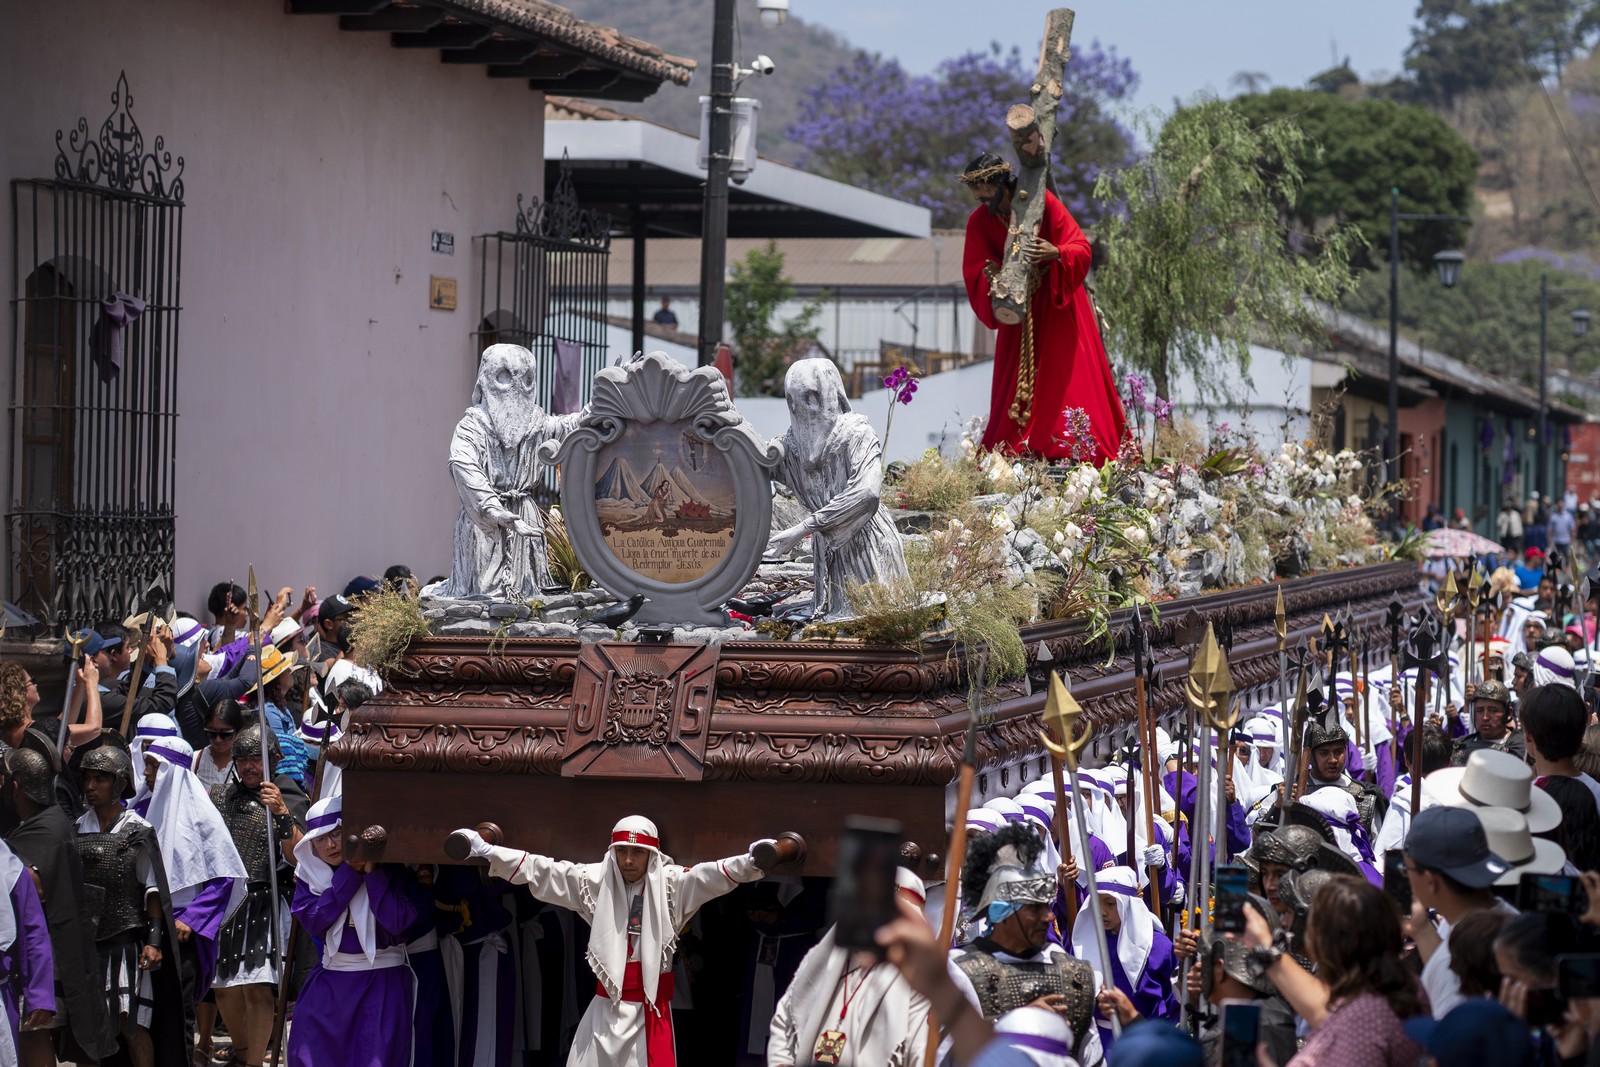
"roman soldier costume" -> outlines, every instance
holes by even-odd
[[[274,945],[287,945],[288,914],[294,881],[290,873],[281,873],[277,882],[281,900],[276,908],[271,898],[271,863],[287,867],[280,844],[291,839],[296,825],[302,826],[309,800],[296,783],[285,775],[276,775],[274,780],[293,818],[272,818],[273,842],[267,840],[269,822],[266,809],[259,798],[259,789],[247,788],[239,779],[214,787],[210,794],[228,828],[245,869],[247,885],[244,900],[222,928],[219,936],[216,987],[278,982],[278,961],[273,954]],[[261,758],[262,738],[260,726],[252,726],[235,737],[234,760]],[[278,761],[278,746],[275,738],[270,741],[274,767]],[[275,914],[281,927],[276,938],[271,929]]]
[[[117,1043],[96,978],[98,961],[94,942],[95,924],[88,914],[87,895],[72,822],[55,802],[55,782],[61,765],[49,740],[42,740],[42,752],[25,736],[24,746],[4,754],[5,775],[16,782],[23,796],[38,809],[11,831],[6,840],[18,857],[37,874],[41,889],[40,896],[49,930],[55,970],[57,1015],[65,1013],[69,1040],[96,1062],[116,1053]]]
[[[1375,837],[1388,808],[1388,800],[1377,787],[1352,778],[1348,773],[1343,773],[1337,781],[1324,781],[1316,777],[1315,762],[1313,758],[1302,793],[1309,793],[1325,786],[1337,786],[1351,794],[1355,802],[1358,814],[1369,838]],[[1330,724],[1313,718],[1307,725],[1304,746],[1306,752],[1314,752],[1317,748],[1331,744],[1349,746],[1351,742],[1342,725],[1336,722]]]
[[[181,1057],[192,1035],[193,1010],[182,995],[175,955],[178,945],[159,847],[151,824],[125,808],[105,830],[92,809],[78,819],[76,844],[82,870],[86,920],[93,924],[93,936],[110,1020],[120,1028],[137,1026],[150,1031],[159,1058],[162,1050]],[[79,773],[99,772],[113,777],[119,797],[133,797],[132,766],[119,735],[107,730],[100,743],[83,754]],[[163,953],[163,963],[147,970],[140,966],[143,947],[151,946]],[[160,918],[152,922],[149,905],[152,896],[159,904]]]
[[[990,1021],[1049,994],[1061,994],[1067,1003],[1066,1018],[1074,1034],[1073,1055],[1084,1064],[1100,1059],[1099,1041],[1093,1021],[1095,976],[1089,963],[1071,956],[1058,944],[1047,943],[1026,956],[1009,952],[987,936],[977,936],[952,959],[973,985],[983,1015]],[[1052,904],[1057,892],[1055,875],[1036,864],[1042,847],[1033,834],[1011,835],[1008,828],[993,836],[1005,842],[989,856],[987,850],[975,849],[960,878],[963,897],[976,902],[973,913],[975,928],[987,930],[1025,904]]]

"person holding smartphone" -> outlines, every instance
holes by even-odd
[[[1405,862],[1412,893],[1412,935],[1424,964],[1422,978],[1434,1019],[1442,1018],[1462,1000],[1459,978],[1451,968],[1449,939],[1452,925],[1477,912],[1499,910],[1516,911],[1497,897],[1491,888],[1511,867],[1491,851],[1484,826],[1472,809],[1439,806],[1418,812],[1405,845]],[[1430,919],[1430,912],[1439,915],[1438,927]]]
[[[1281,948],[1281,942],[1255,908],[1245,908],[1246,931],[1240,938],[1250,951],[1249,967],[1268,976],[1297,1014],[1306,1021],[1312,1032],[1293,1062],[1296,1067],[1345,1067],[1354,1063],[1376,1067],[1414,1067],[1424,1051],[1403,1029],[1403,1020],[1427,1014],[1416,980],[1401,961],[1402,940],[1400,914],[1393,901],[1380,889],[1355,876],[1334,875],[1318,889],[1311,908],[1306,935],[1306,950],[1316,970],[1313,975]]]

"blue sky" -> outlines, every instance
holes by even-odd
[[[1302,86],[1308,76],[1334,65],[1334,56],[1347,57],[1360,76],[1399,72],[1416,6],[1411,0],[1068,0],[1076,13],[1074,41],[1100,40],[1130,59],[1141,80],[1134,106],[1170,111],[1174,96],[1185,98],[1205,89],[1231,96],[1233,76],[1240,71],[1264,72],[1274,85]],[[958,0],[791,0],[791,13],[840,33],[856,46],[896,57],[912,71],[927,71],[943,59],[996,40],[1006,47],[1017,43],[1027,54],[1036,48],[1046,6],[982,4]]]

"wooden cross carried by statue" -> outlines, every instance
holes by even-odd
[[[1030,89],[1030,102],[1009,107],[1005,122],[1018,155],[1019,169],[1008,243],[1002,265],[990,283],[990,297],[995,319],[1010,326],[1021,323],[1027,315],[1034,282],[1032,266],[1027,256],[1028,239],[1038,234],[1044,219],[1046,192],[1050,187],[1049,162],[1075,14],[1071,9],[1059,8],[1048,12],[1037,73]]]

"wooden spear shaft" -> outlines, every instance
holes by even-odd
[[[1140,775],[1139,783],[1143,788],[1142,812],[1145,820],[1147,846],[1157,845],[1154,825],[1156,798],[1153,760],[1157,759],[1150,713],[1148,709],[1145,676],[1136,673],[1134,682],[1140,744],[1146,751],[1139,761]],[[1158,878],[1149,874],[1148,890],[1152,912],[1161,920],[1160,889]],[[1136,794],[1134,780],[1129,778],[1130,797]],[[1141,862],[1132,856],[1130,847],[1130,864]]]

